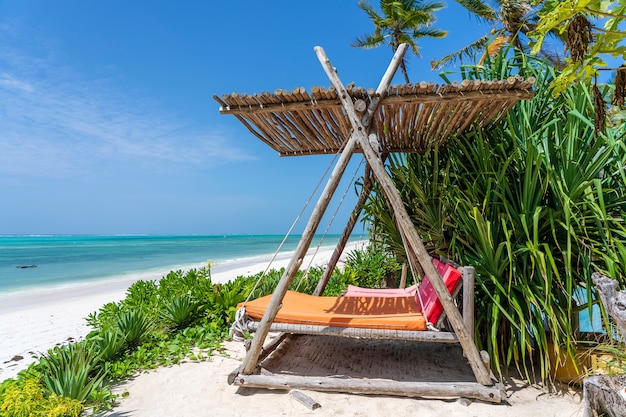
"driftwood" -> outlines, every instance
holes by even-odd
[[[626,416],[626,375],[618,375],[614,376],[602,375],[585,378],[583,382],[583,396],[584,410],[583,417],[595,417],[606,413],[611,416],[616,417]],[[622,336],[626,336],[626,291],[617,291],[618,282],[598,273],[592,273],[592,280],[602,302],[608,313],[615,321]]]
[[[583,417],[596,417],[606,413],[610,416],[617,417],[621,417],[626,416],[626,404],[624,390],[626,386],[626,375],[609,376],[604,375],[584,378],[583,386],[583,396],[584,408]]]
[[[602,302],[608,313],[615,321],[622,337],[626,337],[626,291],[617,291],[618,282],[596,272],[592,274],[592,280],[596,289],[600,296]]]

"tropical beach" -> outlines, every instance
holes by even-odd
[[[393,411],[399,416],[412,416],[417,412],[437,416],[455,415],[462,416],[524,416],[535,413],[545,416],[580,416],[580,392],[561,385],[559,392],[549,392],[538,386],[529,385],[518,378],[507,378],[505,403],[499,405],[477,402],[468,404],[452,400],[397,398],[381,396],[363,396],[335,393],[307,392],[322,407],[317,410],[309,410],[286,391],[262,391],[228,385],[226,381],[229,373],[239,366],[245,352],[242,343],[225,340],[222,348],[203,360],[185,360],[178,364],[136,374],[126,382],[114,385],[114,393],[121,395],[115,408],[103,416],[181,416],[200,415],[233,416],[317,415],[321,416],[344,415],[374,415]],[[13,378],[37,357],[54,346],[82,340],[91,329],[86,324],[85,317],[107,303],[120,301],[131,284],[137,280],[158,280],[161,275],[152,273],[112,280],[47,289],[22,295],[3,298],[0,310],[0,332],[3,341],[0,352],[0,379]],[[286,251],[275,256],[270,254],[216,262],[212,266],[211,278],[214,283],[223,283],[239,276],[254,275],[267,269],[272,259],[271,268],[284,268],[288,263],[294,251]],[[334,249],[331,245],[310,251],[304,262],[322,265],[327,262]],[[344,253],[363,248],[364,240],[348,243]],[[263,400],[263,410],[258,407],[259,395]]]
[[[86,281],[41,288],[36,287],[18,292],[0,293],[0,338],[3,342],[0,347],[0,380],[15,377],[19,371],[24,369],[33,362],[33,356],[38,357],[56,345],[83,339],[92,330],[87,326],[86,317],[107,303],[118,302],[124,298],[127,289],[138,280],[157,281],[172,269],[161,270],[115,276],[93,282]],[[240,276],[254,275],[270,268],[278,269],[286,267],[293,252],[286,250],[279,253],[240,257],[213,262],[211,266],[211,280],[216,284],[228,282]],[[313,262],[317,265],[328,261],[334,249],[331,245],[318,248],[312,248],[304,262]],[[266,237],[260,236],[247,238],[247,252],[264,250]],[[202,268],[207,266],[206,262],[173,269],[188,270],[192,268]],[[347,251],[363,246],[364,242],[358,241],[348,244]],[[277,249],[282,238],[274,237],[269,239]],[[254,249],[255,241],[261,249]],[[234,251],[225,251],[232,256]],[[46,265],[41,265],[37,268],[44,269]],[[241,239],[233,236],[230,240]]]
[[[626,416],[626,63],[625,0],[599,2],[457,1],[448,4],[415,0],[276,2],[157,4],[148,9],[139,4],[18,2],[0,2],[0,196],[0,417],[251,415],[337,415],[582,416]]]

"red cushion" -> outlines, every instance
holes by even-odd
[[[423,304],[422,310],[429,323],[436,324],[440,317],[443,311],[443,306],[438,298],[436,293],[428,277],[426,275],[418,287],[419,297],[416,295],[418,305],[420,302],[420,297]],[[433,259],[433,263],[439,274],[443,279],[450,294],[452,294],[459,284],[461,277],[461,272],[449,264]]]

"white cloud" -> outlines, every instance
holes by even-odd
[[[149,98],[136,96],[124,91],[113,81],[102,79],[91,79],[57,63],[52,59],[31,56],[0,41],[0,65],[3,69],[0,75],[0,175],[65,176],[88,172],[91,165],[102,163],[118,163],[137,164],[155,169],[172,164],[182,164],[200,167],[232,161],[253,159],[248,153],[231,145],[224,135],[210,128],[205,121],[197,122],[174,115],[162,106],[155,105]],[[3,28],[0,24],[0,39]]]

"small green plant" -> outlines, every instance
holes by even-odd
[[[28,379],[20,381],[8,380],[3,385],[2,393],[0,395],[0,416],[15,417],[77,417],[83,411],[84,407],[81,401],[57,395],[46,390],[34,379]]]
[[[151,328],[153,321],[141,310],[132,310],[128,311],[121,311],[117,318],[117,328],[123,336],[127,347],[133,349],[138,346],[142,339]]]
[[[365,250],[355,250],[349,253],[346,260],[344,273],[349,283],[370,288],[384,287],[396,281],[402,267],[391,254],[369,245]]]
[[[52,392],[58,395],[83,402],[87,400],[93,392],[101,389],[104,376],[102,372],[97,371],[98,356],[95,348],[84,341],[77,343],[53,348],[41,358],[39,369],[41,381]]]
[[[200,305],[197,301],[193,299],[190,295],[178,295],[164,301],[160,313],[161,318],[163,319],[177,331],[186,327],[196,320]]]
[[[213,321],[221,325],[227,325],[233,322],[238,304],[244,301],[249,290],[248,286],[245,280],[236,280],[223,284],[214,286],[213,293],[210,294],[209,305],[209,313]]]
[[[88,338],[98,352],[100,360],[105,362],[113,360],[120,355],[123,351],[125,339],[118,329],[106,329],[101,331],[90,334]]]

